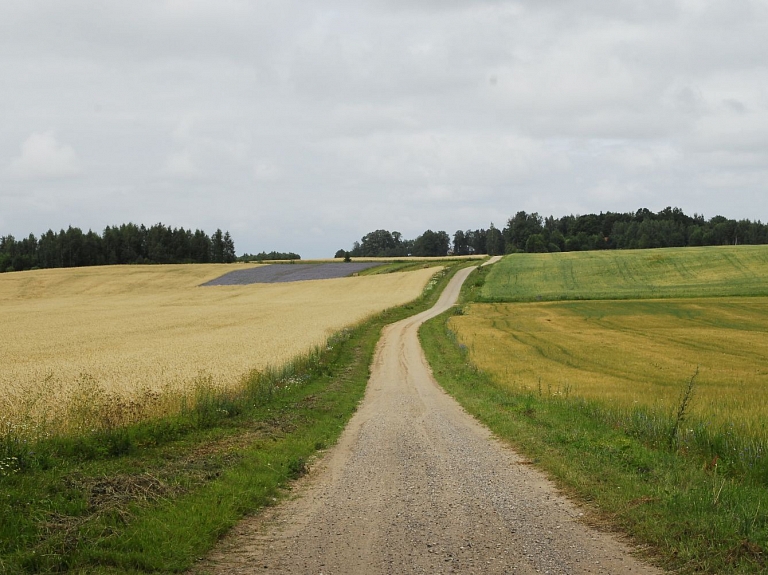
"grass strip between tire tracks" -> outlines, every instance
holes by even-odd
[[[313,455],[336,441],[364,394],[374,351],[382,327],[431,307],[455,272],[473,262],[450,264],[417,300],[409,304],[387,310],[333,338],[329,346],[295,362],[267,381],[252,381],[260,401],[253,403],[254,394],[237,397],[213,395],[191,413],[96,435],[61,439],[29,447],[15,446],[25,465],[12,473],[0,473],[0,573],[170,573],[187,571],[196,559],[205,555],[225,532],[246,515],[279,500],[290,480],[304,474]]]
[[[682,573],[765,573],[767,568],[768,530],[768,495],[764,486],[745,479],[720,477],[713,467],[678,452],[652,446],[611,426],[591,403],[577,398],[551,397],[532,391],[519,391],[499,385],[469,362],[467,353],[447,328],[447,320],[461,309],[453,309],[425,323],[420,329],[420,338],[436,379],[466,410],[549,475],[564,490],[585,507],[587,520],[600,527],[629,534],[642,553],[654,562]],[[470,299],[483,285],[483,272],[469,276],[465,285],[464,300]]]

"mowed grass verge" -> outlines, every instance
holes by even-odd
[[[180,413],[125,426],[38,441],[34,446],[18,440],[1,444],[3,466],[0,470],[0,573],[167,573],[184,571],[216,543],[219,537],[242,517],[279,498],[287,481],[304,473],[314,453],[334,443],[364,393],[373,352],[382,326],[430,307],[455,269],[441,272],[413,303],[390,309],[336,335],[326,345],[278,369],[254,374],[236,389],[200,388],[194,402]]]
[[[754,296],[756,281],[737,278],[767,277],[761,265],[765,248],[746,248],[742,254],[733,248],[710,248],[702,250],[655,250],[689,263],[707,254],[714,263],[728,251],[732,264],[711,267],[720,271],[709,279],[725,297],[714,297],[715,291],[673,284],[669,272],[650,278],[656,287],[666,283],[666,294],[685,298],[647,299],[651,292],[610,274],[596,282],[600,254],[569,254],[573,269],[589,269],[573,287],[581,301],[531,303],[539,299],[560,299],[562,285],[546,293],[544,280],[529,277],[528,290],[514,295],[521,303],[486,304],[470,302],[505,299],[498,268],[478,270],[467,281],[462,309],[424,327],[422,339],[438,379],[465,407],[557,479],[562,486],[594,509],[597,520],[626,531],[665,565],[687,573],[765,573],[768,548],[768,435],[765,401],[768,390],[768,298]],[[499,262],[525,269],[544,267],[539,255],[511,256]],[[641,269],[655,254],[640,252],[616,254],[630,267]],[[540,277],[556,277],[559,260],[552,257]],[[667,270],[684,265],[668,261]]]

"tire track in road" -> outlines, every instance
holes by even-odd
[[[549,481],[468,414],[436,384],[418,341],[418,326],[452,306],[471,268],[459,271],[433,308],[384,328],[377,350],[366,395],[338,443],[296,488],[299,496],[242,523],[199,568],[207,572],[224,574],[267,573],[361,574],[446,573],[652,574],[660,572],[636,560],[618,538],[592,529],[581,523],[579,509],[558,493]]]

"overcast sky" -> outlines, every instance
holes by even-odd
[[[0,234],[19,237],[74,226],[101,232],[105,226],[129,222],[231,231],[238,252],[295,251],[306,257],[330,256],[373,229],[386,228],[412,238],[428,228],[445,231],[502,225],[518,210],[556,215],[678,206],[688,212],[768,221],[768,3],[763,0],[519,0],[327,0],[323,1],[201,0],[0,0]]]

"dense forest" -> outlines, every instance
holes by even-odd
[[[566,216],[559,219],[552,217],[543,218],[536,213],[528,214],[522,211],[508,220],[507,225],[492,242],[489,233],[486,247],[495,253],[577,251],[608,249],[638,249],[713,245],[768,244],[768,225],[748,220],[731,220],[719,215],[707,220],[701,215],[688,216],[678,208],[668,207],[656,213],[644,208],[632,213],[616,213],[610,212],[577,216]],[[457,252],[461,252],[463,246],[459,243]]]
[[[108,227],[100,235],[90,230],[86,233],[74,226],[55,234],[51,229],[37,238],[32,234],[18,241],[12,235],[0,237],[0,272],[31,269],[119,264],[166,263],[230,263],[236,260],[234,243],[229,233],[218,229],[210,236],[200,230],[172,229],[159,223],[150,227],[128,223],[120,226]]]
[[[400,233],[377,230],[368,234],[349,251],[339,250],[336,257],[347,255],[361,257],[429,256],[483,254],[495,255],[519,252],[548,252],[614,249],[633,249],[717,245],[752,244],[768,244],[768,226],[759,221],[733,220],[718,215],[706,221],[703,215],[688,216],[681,209],[668,207],[656,213],[643,209],[628,213],[611,212],[556,218],[550,216],[545,218],[536,213],[519,212],[509,219],[506,226],[499,230],[492,223],[488,229],[460,230],[456,231],[451,242],[446,231],[434,232],[429,230],[415,240],[404,240]]]

